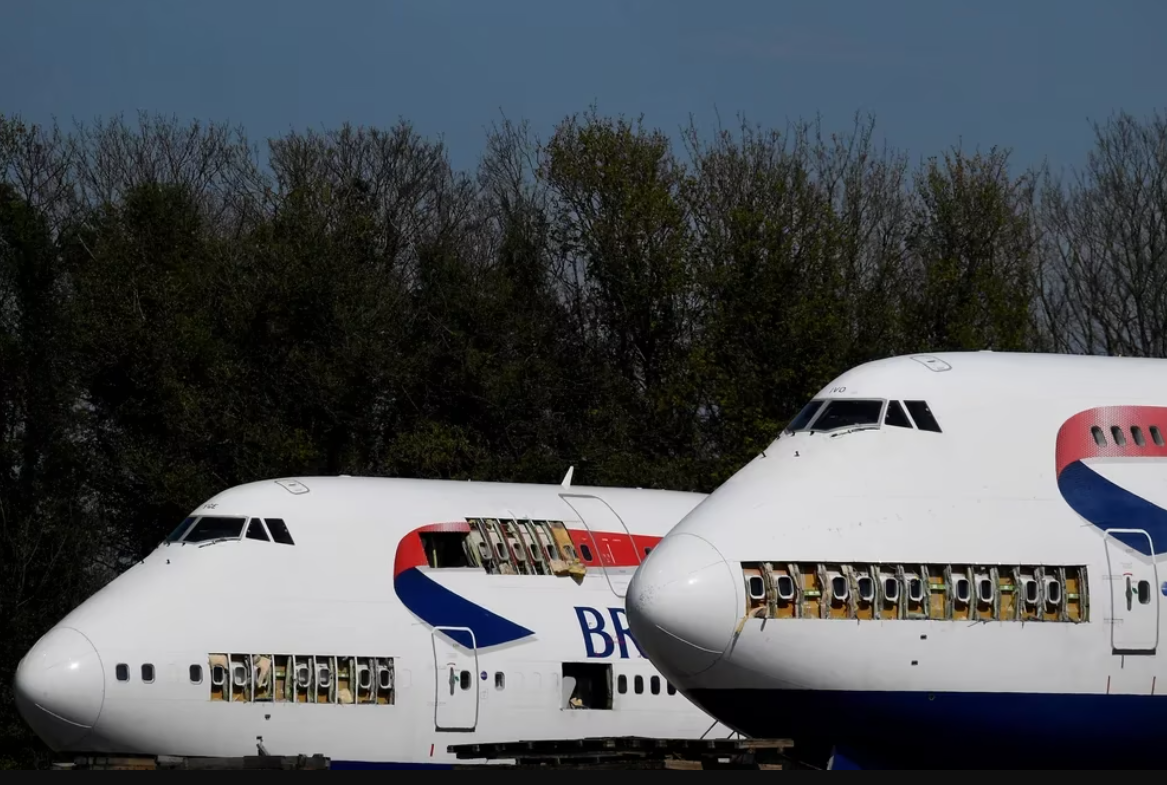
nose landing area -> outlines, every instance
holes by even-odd
[[[721,657],[729,644],[739,617],[739,603],[744,603],[744,596],[739,598],[739,580],[719,551],[705,539],[689,533],[678,533],[664,538],[634,574],[627,593],[627,610],[630,629],[638,644],[659,667],[683,675],[692,675],[708,669]]]
[[[104,701],[105,681],[103,667],[97,651],[83,634],[71,627],[55,627],[40,639],[20,662],[14,680],[14,690],[18,709],[24,719],[44,742],[56,751],[64,750],[82,740],[97,722]]]

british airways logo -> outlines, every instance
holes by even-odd
[[[606,608],[604,613],[599,609],[587,606],[576,606],[575,611],[584,643],[587,659],[602,659],[612,657],[618,649],[620,659],[630,659],[633,648],[638,656],[643,659],[644,655],[629,630],[624,609],[619,607]]]

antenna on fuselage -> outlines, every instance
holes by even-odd
[[[570,466],[561,482],[561,486],[566,488],[570,487],[573,475],[574,469],[574,465]]]

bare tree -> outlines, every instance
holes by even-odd
[[[1043,321],[1052,347],[1057,351],[1157,357],[1167,357],[1167,117],[1156,112],[1143,121],[1123,112],[1102,123],[1094,123],[1096,145],[1083,168],[1064,177],[1048,177],[1043,191],[1042,216],[1046,231],[1041,299]]]

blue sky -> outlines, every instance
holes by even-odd
[[[0,25],[0,112],[37,122],[83,120],[140,110],[242,124],[254,140],[305,127],[330,128],[346,120],[363,125],[388,125],[405,116],[425,135],[443,134],[456,166],[472,165],[481,149],[485,126],[502,115],[529,119],[544,136],[564,116],[596,103],[602,113],[641,114],[652,124],[673,132],[692,115],[706,129],[741,112],[768,126],[821,113],[828,128],[846,130],[856,110],[874,112],[882,136],[917,157],[934,154],[963,139],[965,147],[1007,145],[1022,166],[1047,158],[1055,168],[1080,162],[1091,145],[1090,121],[1124,109],[1140,116],[1167,105],[1162,86],[1167,69],[1167,4],[1159,0],[983,0],[977,3],[744,0],[591,0],[573,3],[525,0],[198,0],[40,0],[6,5]]]

